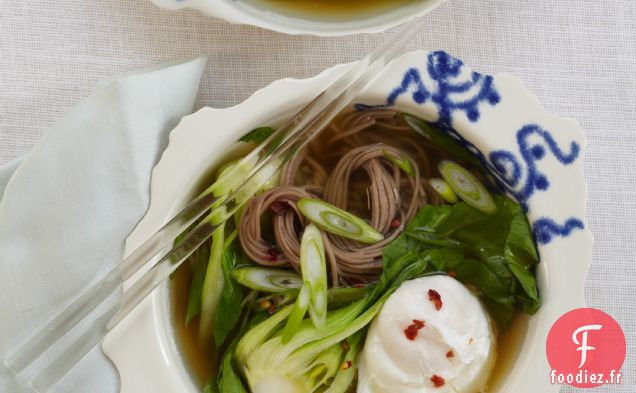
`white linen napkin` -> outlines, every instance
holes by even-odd
[[[151,171],[167,143],[168,133],[183,116],[192,112],[206,58],[200,57],[186,61],[162,65],[102,81],[91,94],[50,129],[30,153],[0,169],[0,360],[8,350],[58,313],[89,285],[116,265],[123,257],[125,240],[146,211],[149,201],[149,187]],[[112,393],[119,391],[119,381],[115,370],[102,353],[99,347],[86,356],[55,388],[53,392]]]

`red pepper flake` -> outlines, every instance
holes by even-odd
[[[350,368],[351,368],[352,364],[352,362],[353,361],[349,360],[343,363],[341,367],[342,370],[346,370]]]
[[[436,310],[438,311],[441,309],[442,305],[441,295],[436,291],[432,289],[429,289],[428,293],[429,299],[434,305]]]
[[[262,309],[269,309],[271,307],[272,303],[268,300],[264,299],[266,300],[261,300],[259,304]]]
[[[433,375],[430,379],[436,388],[439,388],[445,385],[445,379],[438,375]]]
[[[275,314],[277,310],[275,305],[272,303],[271,303],[268,308],[267,310],[270,315],[274,315]]]
[[[455,271],[451,271],[447,272],[448,276],[453,277],[451,278],[455,278],[457,275]]]
[[[273,202],[270,206],[270,208],[274,213],[275,214],[279,216],[283,214],[290,208],[289,204],[285,201],[278,200],[280,201],[278,201]]]
[[[344,351],[349,351],[350,349],[350,345],[347,340],[345,340],[341,342],[341,345]]]
[[[417,336],[419,330],[425,327],[425,322],[420,320],[413,320],[413,323],[407,327],[404,331],[405,336],[406,336],[408,340],[414,341]]]
[[[390,224],[392,228],[399,228],[401,225],[401,221],[399,219],[395,218],[391,221],[391,223]]]
[[[268,261],[273,262],[277,261],[279,253],[279,251],[276,247],[272,247],[268,250],[267,255],[268,253]]]
[[[446,355],[447,358],[453,358],[454,356],[454,352],[451,350],[449,350]]]

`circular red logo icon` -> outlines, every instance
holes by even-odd
[[[626,342],[624,334],[618,323],[609,315],[599,310],[591,308],[580,308],[571,311],[560,317],[552,327],[547,337],[546,350],[547,358],[552,370],[550,377],[552,383],[567,384],[575,387],[590,388],[606,384],[620,384],[622,376],[620,372],[626,353]]]

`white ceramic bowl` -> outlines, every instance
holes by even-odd
[[[547,113],[516,77],[508,75],[488,76],[478,74],[445,53],[417,51],[405,55],[391,63],[355,101],[360,104],[389,106],[416,114],[427,120],[453,126],[448,132],[481,157],[486,165],[506,179],[506,186],[528,209],[528,215],[537,239],[541,260],[537,272],[543,305],[537,314],[529,318],[528,330],[521,338],[521,350],[496,391],[521,393],[556,392],[559,386],[549,385],[549,368],[545,355],[545,340],[550,326],[562,313],[584,305],[583,292],[584,282],[591,259],[592,238],[585,224],[586,186],[583,175],[584,134],[574,120],[558,118]],[[183,119],[172,133],[169,146],[152,174],[151,204],[147,214],[129,239],[127,246],[129,252],[160,227],[191,198],[199,182],[242,134],[258,126],[278,124],[346,70],[347,65],[340,65],[307,80],[280,80],[259,91],[241,104],[227,109],[205,108]],[[175,339],[170,314],[167,285],[163,285],[126,318],[106,339],[104,349],[119,370],[122,381],[121,393],[194,393],[198,392],[180,355]]]
[[[323,17],[284,15],[274,10],[266,10],[259,6],[250,5],[249,2],[232,0],[151,0],[158,6],[169,9],[192,8],[214,17],[220,18],[232,23],[252,25],[288,34],[308,34],[320,36],[336,36],[360,33],[376,33],[414,18],[425,14],[446,0],[416,0],[380,13],[372,13],[368,16],[343,21],[333,20]]]

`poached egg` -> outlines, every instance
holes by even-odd
[[[462,284],[450,276],[438,275],[425,277],[405,282],[391,295],[370,327],[360,361],[358,393],[475,393],[483,391],[491,373],[496,358],[495,339],[490,319],[478,298]]]

